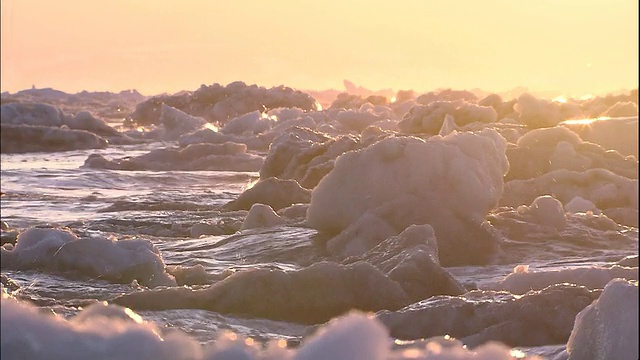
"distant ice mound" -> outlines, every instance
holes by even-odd
[[[269,89],[255,85],[248,85],[239,81],[223,86],[217,83],[209,86],[203,85],[198,89],[192,92],[183,92],[172,95],[158,95],[138,104],[131,117],[136,124],[143,125],[159,124],[162,104],[165,104],[193,116],[202,117],[211,122],[225,122],[232,118],[255,111],[261,111],[279,108],[291,108],[296,107],[306,111],[316,109],[316,102],[310,95],[284,86],[274,87]]]
[[[606,209],[615,208],[627,208],[638,209],[638,180],[618,175],[604,169],[591,169],[583,172],[564,170],[557,170],[549,172],[541,176],[525,180],[512,180],[505,183],[503,196],[500,200],[501,205],[516,207],[523,204],[529,204],[538,196],[552,194],[565,205],[578,196],[593,203],[597,208],[603,210],[606,214]]]
[[[606,285],[600,297],[576,316],[574,328],[568,341],[567,348],[569,355],[569,360],[580,359],[609,360],[630,360],[639,358],[638,310],[639,306],[637,281],[627,281],[620,279],[615,279]]]
[[[455,101],[434,101],[426,105],[416,105],[409,110],[398,124],[398,128],[403,132],[408,133],[424,133],[433,135],[438,134],[443,124],[446,115],[452,116],[455,120],[455,125],[462,126],[475,122],[486,123],[492,123],[497,121],[497,114],[494,108],[487,106],[482,106],[460,100]]]
[[[603,113],[602,112],[601,117],[623,117],[638,116],[638,107],[637,103],[630,101],[624,102],[617,102]]]
[[[391,108],[381,105],[376,105],[366,102],[357,109],[350,109],[330,110],[326,113],[331,120],[326,123],[330,124],[341,133],[360,133],[365,129],[370,126],[378,124],[382,124],[385,120],[389,120],[392,124],[391,128],[395,128],[396,117]]]
[[[50,152],[93,149],[101,149],[107,146],[106,140],[94,134],[84,130],[73,130],[66,128],[60,128],[48,126],[25,125],[3,124],[0,127],[0,153]]]
[[[176,285],[175,280],[164,271],[164,263],[159,252],[149,240],[135,239],[116,240],[107,238],[92,237],[80,238],[68,230],[52,228],[32,228],[19,234],[15,247],[11,250],[0,248],[2,263],[3,268],[26,270],[31,269],[45,270],[103,279],[115,283],[129,283],[136,279],[140,284],[151,287],[162,285]]]
[[[600,145],[606,149],[616,150],[625,156],[631,155],[638,159],[638,117],[636,108],[636,115],[628,117],[595,119],[590,121],[581,120],[583,121],[568,120],[561,123],[559,125],[569,128],[580,136],[583,140]]]
[[[64,124],[65,114],[58,108],[52,105],[41,103],[30,104],[18,103],[10,103],[0,105],[0,117],[2,124],[24,125],[60,127]]]
[[[548,100],[536,98],[536,97],[528,93],[524,93],[518,97],[516,104],[514,105],[514,109],[519,115],[519,122],[524,125],[532,129],[550,127],[554,127],[560,122],[565,119],[561,112],[559,104]]]
[[[165,133],[162,140],[177,140],[181,135],[190,133],[200,129],[207,124],[206,120],[200,117],[192,116],[165,104],[161,104],[161,108],[159,122],[164,127]]]
[[[412,224],[429,224],[434,227],[438,243],[440,261],[445,266],[456,264],[483,263],[491,257],[497,246],[496,241],[482,224],[487,213],[496,206],[502,194],[503,178],[509,167],[505,153],[506,142],[495,130],[484,130],[478,133],[453,133],[445,137],[435,136],[426,141],[411,137],[396,137],[384,139],[362,150],[345,153],[338,158],[332,171],[324,177],[312,192],[311,203],[307,213],[307,221],[310,226],[329,236],[336,236],[327,245],[329,249],[337,249],[336,255],[344,256],[357,255],[373,247],[388,237],[397,235]],[[355,241],[367,245],[355,248],[336,244]]]
[[[521,136],[517,141],[517,145],[508,147],[506,152],[511,166],[509,172],[505,177],[505,181],[516,179],[527,179],[540,176],[551,171],[564,169],[575,171],[584,171],[597,168],[608,170],[616,174],[631,178],[637,178],[638,168],[637,159],[626,157],[613,150],[607,150],[599,145],[584,141],[574,132],[564,126],[555,126],[557,127],[544,128],[532,130]]]
[[[44,103],[8,103],[0,106],[1,119],[2,125],[27,126],[43,126],[55,128],[62,130],[83,130],[89,132],[105,139],[112,143],[119,144],[123,144],[135,142],[134,140],[127,137],[110,126],[103,120],[95,116],[90,112],[85,110],[79,111],[74,115],[66,114],[60,108]],[[31,141],[38,141],[34,139]]]
[[[154,150],[141,156],[109,160],[99,154],[91,154],[85,161],[82,167],[117,170],[182,171],[259,171],[264,161],[261,156],[247,153],[247,147],[243,144],[227,142],[222,144],[194,144],[181,148],[169,148]]]

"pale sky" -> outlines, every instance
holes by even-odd
[[[40,88],[51,87],[68,92],[137,90],[146,95],[196,89],[202,84],[227,83],[238,80],[267,87],[284,85],[300,89],[343,89],[343,78],[373,90],[389,88],[424,91],[447,87],[458,89],[480,89],[499,92],[523,85],[534,91],[559,91],[569,95],[597,94],[638,87],[638,0],[462,0],[362,1],[338,0],[315,1],[297,0],[55,0],[1,0],[2,9],[0,90],[14,92],[33,86]]]

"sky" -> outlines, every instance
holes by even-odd
[[[343,79],[373,90],[383,89],[427,91],[439,88],[474,89],[499,92],[523,85],[533,91],[555,91],[571,96],[598,94],[638,87],[638,0],[406,0],[390,1],[326,0],[322,1],[290,0],[251,1],[247,0],[89,0],[1,0],[1,91],[14,92],[34,86],[41,88],[50,87],[68,92],[137,90],[146,95],[197,89],[202,84],[226,84],[238,80],[267,87],[282,85],[304,90],[343,89]]]

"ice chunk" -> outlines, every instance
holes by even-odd
[[[265,204],[255,203],[251,207],[243,223],[242,222],[241,230],[263,227],[270,227],[280,225],[285,223],[285,220],[277,214],[275,212],[270,206]]]
[[[600,297],[576,316],[575,324],[567,345],[567,351],[569,355],[569,360],[580,359],[609,360],[627,360],[638,359],[639,355],[638,313],[639,303],[637,281],[632,282],[620,279],[615,279],[606,285]]]
[[[8,266],[19,269],[31,269],[50,270],[56,272],[74,272],[83,276],[98,278],[117,283],[129,283],[135,279],[145,286],[176,285],[175,280],[164,271],[164,263],[157,248],[148,240],[138,239],[117,240],[99,237],[80,238],[68,230],[52,228],[31,228],[19,235],[16,246],[12,251],[0,250],[3,254],[3,267]]]
[[[427,141],[411,137],[385,138],[362,150],[344,153],[336,160],[334,169],[324,177],[313,191],[307,217],[308,224],[324,233],[335,235],[347,230],[353,234],[363,233],[367,239],[365,247],[357,247],[358,252],[372,247],[390,236],[396,235],[412,224],[431,224],[436,231],[442,264],[460,263],[461,258],[485,257],[493,250],[486,244],[493,242],[487,237],[483,243],[466,230],[478,231],[488,211],[494,207],[501,195],[504,175],[509,167],[505,154],[506,141],[495,130],[484,130],[478,133],[453,133],[444,137],[435,136]],[[377,233],[368,229],[372,225],[379,229]],[[356,255],[353,251],[348,251],[343,255]]]

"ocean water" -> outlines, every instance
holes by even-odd
[[[226,211],[222,207],[253,186],[260,177],[258,172],[228,171],[153,171],[96,169],[82,166],[90,155],[99,154],[109,159],[140,156],[154,150],[177,146],[177,142],[166,141],[126,145],[111,145],[104,149],[14,154],[1,154],[1,218],[13,229],[22,232],[30,228],[65,228],[82,238],[143,239],[152,243],[167,268],[181,267],[205,280],[178,283],[179,287],[193,291],[204,291],[222,283],[239,299],[259,294],[268,296],[270,290],[242,293],[244,286],[261,282],[263,278],[249,279],[247,283],[227,281],[230,275],[249,270],[263,270],[267,273],[298,273],[324,261],[337,261],[318,244],[319,233],[302,218],[293,218],[280,225],[238,231],[248,211]],[[387,326],[398,350],[410,345],[419,348],[425,338],[448,335],[462,338],[466,344],[479,345],[489,339],[513,343],[512,356],[539,355],[545,358],[566,358],[568,332],[573,328],[575,313],[585,307],[562,308],[580,297],[586,307],[612,278],[621,277],[637,282],[638,227],[607,223],[591,213],[567,215],[567,227],[561,230],[527,222],[514,208],[502,207],[490,211],[488,219],[500,236],[500,252],[489,265],[457,266],[444,268],[466,289],[459,297],[437,296],[411,302],[405,307],[368,313]],[[230,334],[252,340],[246,344],[275,342],[296,349],[326,321],[285,321],[286,316],[256,317],[253,306],[272,299],[252,299],[244,301],[253,308],[190,306],[177,300],[178,305],[162,304],[164,286],[152,289],[137,281],[113,281],[58,267],[53,270],[45,265],[28,269],[2,266],[3,288],[15,298],[29,302],[50,315],[71,320],[91,305],[129,295],[151,294],[133,301],[135,313],[164,330],[177,329],[204,346],[212,346]],[[289,303],[286,295],[310,291],[314,284],[295,285],[275,304],[280,314],[301,300],[293,299]],[[337,289],[331,294],[319,292],[314,306],[321,309],[323,303],[332,304],[332,298],[353,296]],[[193,229],[199,224],[214,224],[221,230],[218,234],[194,236]],[[540,325],[534,318],[545,311],[557,317]],[[512,323],[499,317],[511,313],[523,317]],[[81,253],[90,264],[103,254]],[[532,299],[515,310],[508,307],[522,299]],[[470,312],[459,314],[452,311],[463,306],[471,307]],[[582,294],[571,295],[577,285],[586,287]],[[248,151],[264,157],[264,151]],[[330,277],[332,272],[318,274]]]

